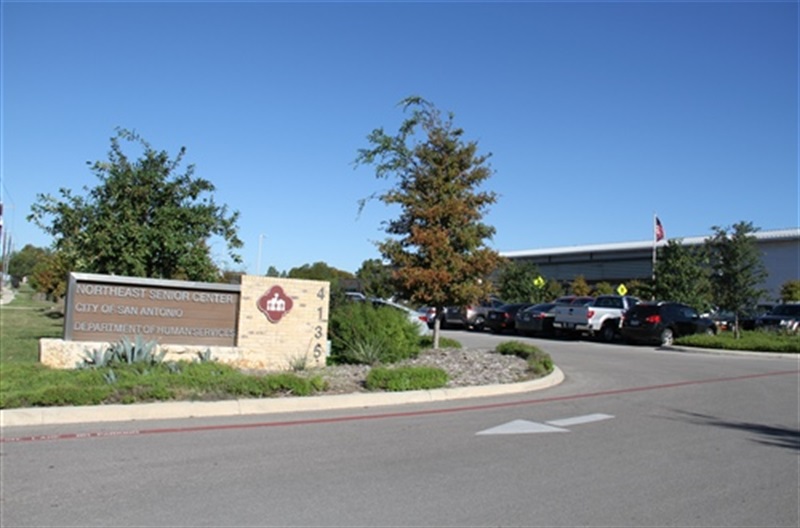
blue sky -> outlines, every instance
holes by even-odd
[[[56,195],[61,186],[78,193],[99,183],[85,162],[105,160],[116,126],[135,130],[156,148],[174,154],[184,145],[196,176],[210,180],[217,187],[214,200],[240,212],[243,266],[230,266],[253,274],[273,266],[282,271],[319,261],[354,273],[365,259],[380,257],[373,242],[385,238],[381,223],[398,212],[373,201],[358,216],[358,200],[390,186],[369,168],[352,165],[374,127],[394,133],[405,117],[397,103],[408,95],[420,95],[455,115],[455,122],[490,158],[494,174],[485,186],[499,195],[484,220],[497,229],[489,247],[505,251],[652,239],[653,214],[660,216],[668,238],[708,235],[713,225],[728,226],[744,219],[765,231],[800,226],[798,215],[798,2],[296,2],[2,2],[2,195],[5,226],[18,250],[26,244],[48,247],[52,239],[26,219],[38,192]],[[213,244],[219,263],[226,262],[224,243]]]

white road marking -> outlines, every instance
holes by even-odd
[[[574,425],[589,423],[614,418],[614,416],[600,413],[593,414],[558,420],[548,421],[545,423],[558,427],[566,427]]]
[[[524,420],[514,420],[514,421],[476,433],[478,435],[520,434],[537,433],[564,432],[570,432],[566,429],[561,428]]]
[[[600,413],[591,414],[540,423],[519,419],[488,429],[476,433],[476,435],[492,435],[515,434],[543,433],[560,432],[569,432],[571,430],[564,428],[568,426],[590,423],[614,418],[614,416]]]

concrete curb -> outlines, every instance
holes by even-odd
[[[0,410],[0,427],[27,426],[105,422],[248,415],[361,408],[418,403],[438,402],[459,399],[506,395],[541,390],[558,385],[564,380],[564,373],[555,366],[553,372],[545,377],[527,382],[418,391],[374,393],[359,393],[325,396],[229,400],[212,402],[172,402],[126,405],[112,405],[69,407],[48,407]]]
[[[680,346],[671,345],[673,346],[660,346],[659,350],[675,352],[720,355],[756,357],[773,358],[779,358],[783,359],[794,358],[800,360],[800,353],[761,352],[740,350],[715,349]]]

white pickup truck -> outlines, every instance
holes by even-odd
[[[598,337],[604,341],[609,342],[618,334],[624,312],[640,301],[637,297],[613,295],[600,295],[590,305],[569,305],[557,306],[554,310],[553,328],[558,332],[579,333],[586,333],[593,337]]]

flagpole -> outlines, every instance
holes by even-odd
[[[655,282],[656,254],[657,234],[657,215],[655,212],[653,215],[653,220],[652,235],[653,239],[652,246],[652,268],[651,279],[654,286]]]

